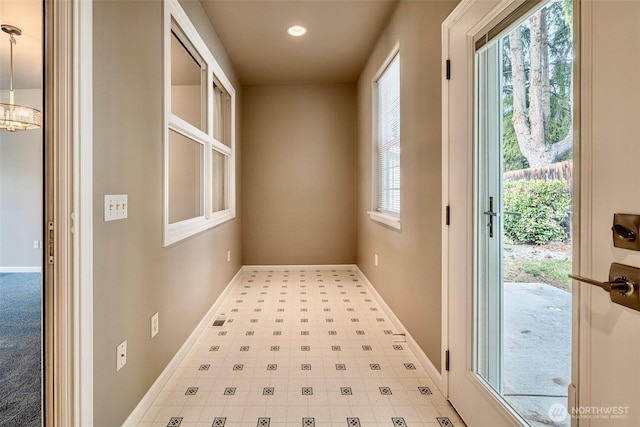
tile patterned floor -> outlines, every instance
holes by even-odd
[[[390,426],[426,427],[465,426],[438,390],[406,343],[398,341],[393,325],[369,289],[354,270],[277,270],[273,271],[244,271],[227,296],[211,325],[204,331],[145,415],[139,426],[152,427],[179,426],[268,427]]]

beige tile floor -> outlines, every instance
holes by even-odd
[[[207,327],[145,415],[139,426],[257,427],[400,426],[416,427],[465,426],[439,391],[406,343],[397,341],[393,324],[378,303],[375,296],[355,270],[305,269],[274,270],[243,271],[214,317],[224,321],[224,325]]]

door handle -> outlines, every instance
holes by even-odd
[[[577,275],[570,274],[569,277],[582,282],[597,286],[608,292],[612,302],[628,307],[640,312],[640,291],[639,287],[640,279],[640,268],[617,263],[612,263],[610,267],[609,276],[609,280],[605,282],[595,280]]]
[[[576,275],[570,274],[569,275],[570,278],[586,283],[597,286],[601,288],[607,292],[615,291],[620,293],[625,296],[629,296],[634,292],[634,288],[636,285],[625,277],[624,276],[616,278],[612,281],[602,282],[588,278]]]
[[[518,217],[522,216],[522,213],[518,212],[511,212],[505,211],[501,213],[500,212],[496,212],[489,210],[491,211],[488,211],[482,212],[486,215],[494,217],[500,216],[501,214],[506,215],[516,216]]]
[[[493,197],[489,197],[489,210],[484,212],[484,214],[489,216],[489,222],[487,225],[489,228],[489,237],[492,238],[493,236],[493,218],[498,216],[499,214],[493,210]]]
[[[502,214],[499,212],[494,211],[493,202],[493,197],[489,197],[489,210],[482,213],[489,217],[489,221],[487,225],[489,228],[489,237],[492,238],[494,229],[494,217],[498,217]],[[501,213],[506,215],[511,215],[520,217],[523,214],[519,212],[509,212],[505,211]]]

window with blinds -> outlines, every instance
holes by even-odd
[[[385,215],[399,216],[400,212],[400,75],[399,54],[395,54],[376,82],[377,96],[377,194],[378,203],[377,211]]]

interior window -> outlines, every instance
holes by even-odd
[[[217,212],[225,210],[228,206],[227,197],[226,181],[225,177],[227,176],[227,162],[228,157],[214,149],[212,149],[212,191],[211,195],[212,199],[212,212]]]
[[[179,38],[180,31],[176,28],[171,30],[171,112],[202,131],[206,131],[206,122],[204,112],[204,105],[205,98],[203,80],[205,68],[202,60],[185,37]]]
[[[164,241],[165,246],[235,218],[235,132],[235,89],[196,30],[177,0],[167,0],[165,11],[165,98],[167,102],[165,109],[166,130],[165,134]]]
[[[172,130],[169,133],[169,223],[175,223],[204,215],[202,191],[203,151],[203,145]]]

